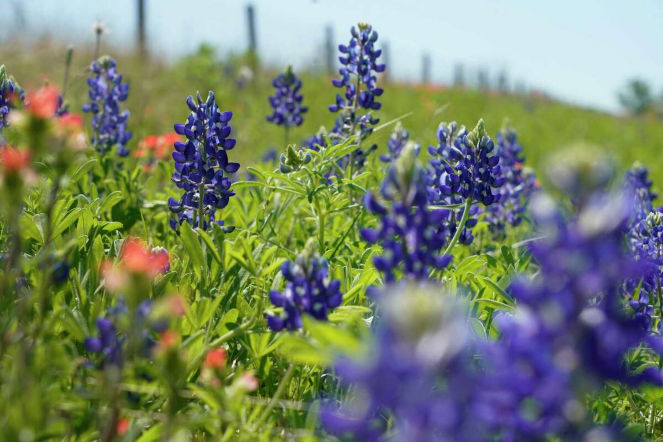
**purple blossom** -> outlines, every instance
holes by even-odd
[[[24,99],[24,91],[17,83],[14,78],[6,74],[6,70],[4,65],[0,65],[0,133],[3,128],[9,125],[7,118],[10,112],[14,108],[16,101],[22,103]]]
[[[126,146],[133,134],[127,130],[128,110],[121,111],[120,106],[128,97],[129,89],[129,83],[122,83],[123,77],[117,71],[117,66],[115,60],[109,57],[101,57],[98,61],[93,61],[90,67],[92,75],[86,80],[89,87],[89,98],[90,102],[83,105],[82,111],[92,114],[92,126],[93,132],[90,142],[100,154],[104,155],[117,145],[117,154],[121,157],[125,157],[130,153]]]
[[[649,178],[647,168],[641,165],[637,164],[625,172],[623,188],[627,198],[632,201],[633,209],[633,214],[631,218],[631,225],[635,224],[647,217],[648,214],[654,210],[653,203],[657,196],[652,190],[652,182]]]
[[[413,147],[391,165],[381,188],[381,196],[387,205],[380,202],[377,197],[370,193],[365,194],[364,203],[369,212],[380,216],[380,225],[376,228],[365,228],[361,230],[362,239],[372,244],[381,244],[384,253],[374,257],[373,262],[376,268],[382,272],[387,282],[395,281],[398,273],[416,279],[426,279],[431,269],[443,269],[451,262],[451,255],[442,255],[442,251],[452,233],[448,229],[447,221],[450,212],[445,209],[433,209],[428,207],[426,188],[426,174],[416,161],[416,155]]]
[[[474,130],[468,133],[465,127],[454,122],[440,124],[437,132],[438,146],[429,146],[429,151],[432,156],[428,177],[428,200],[431,205],[453,205],[460,206],[469,204],[468,218],[459,237],[459,243],[470,244],[473,240],[472,229],[476,224],[479,211],[478,203],[488,206],[500,200],[497,190],[506,181],[501,173],[498,156],[493,154],[494,142],[486,135],[483,120],[480,120]],[[458,207],[450,210],[446,220],[453,236],[456,230],[465,207]]]
[[[536,176],[533,172],[523,170],[524,157],[522,155],[522,146],[518,144],[516,132],[510,129],[505,129],[498,134],[496,154],[500,159],[499,163],[502,174],[506,181],[497,191],[499,197],[497,202],[488,206],[485,211],[485,219],[494,233],[503,234],[506,225],[515,226],[520,224],[527,209],[530,197],[537,187]]]
[[[402,150],[409,141],[409,133],[400,122],[398,122],[391,134],[387,145],[388,149],[388,153],[380,156],[380,160],[384,162],[389,162],[393,161],[400,156]],[[417,143],[415,143],[414,148],[418,155],[421,146]]]
[[[216,219],[216,211],[224,208],[235,194],[231,189],[230,175],[238,171],[240,164],[229,161],[227,151],[235,148],[236,140],[231,137],[231,128],[229,124],[233,112],[220,110],[215,100],[214,94],[210,91],[205,102],[198,93],[196,101],[190,96],[185,100],[191,112],[186,123],[174,125],[175,132],[186,137],[184,142],[175,142],[173,156],[175,163],[175,170],[171,179],[184,193],[179,201],[173,198],[169,199],[168,204],[171,211],[177,214],[177,220],[171,218],[170,225],[176,231],[181,223],[188,222],[194,227],[207,229],[214,223],[223,226],[225,221]],[[232,227],[223,227],[227,232],[232,231]]]
[[[275,89],[274,95],[269,97],[269,102],[273,109],[273,114],[267,117],[267,121],[288,128],[295,126],[300,126],[303,122],[303,116],[309,109],[302,105],[303,95],[299,92],[302,86],[302,82],[293,72],[291,67],[288,67],[287,71],[278,75],[272,83]]]
[[[276,291],[270,291],[269,298],[274,307],[282,308],[281,314],[267,314],[267,325],[274,331],[279,331],[283,329],[296,330],[302,327],[302,314],[306,313],[319,320],[327,320],[329,311],[340,305],[343,296],[340,290],[340,280],[330,280],[329,275],[328,263],[325,259],[316,255],[310,256],[306,253],[299,255],[295,262],[289,261],[284,262],[281,267],[281,273],[286,281],[286,285],[282,292]]]
[[[381,105],[377,100],[383,93],[383,89],[377,86],[377,74],[385,70],[385,65],[378,62],[382,51],[374,47],[379,35],[369,24],[359,23],[357,27],[352,26],[351,31],[352,36],[348,45],[339,45],[341,67],[339,70],[340,78],[333,79],[332,84],[339,89],[344,89],[344,95],[337,94],[335,103],[328,107],[331,112],[340,113],[336,120],[335,126],[329,134],[331,138],[343,141],[352,136],[356,136],[356,144],[361,144],[372,132],[379,119],[372,116],[371,112],[380,109]],[[364,149],[359,148],[350,156],[343,159],[342,168],[351,163],[358,169],[362,167],[368,154],[377,148],[376,144]]]

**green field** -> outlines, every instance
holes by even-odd
[[[377,114],[383,123],[404,116],[403,124],[411,133],[411,138],[425,146],[434,143],[437,125],[442,121],[456,121],[470,127],[480,118],[484,118],[489,133],[495,134],[506,119],[511,121],[525,149],[528,164],[545,180],[546,163],[550,153],[566,146],[581,143],[592,144],[614,156],[622,170],[637,161],[647,164],[656,185],[660,185],[663,162],[657,156],[663,149],[663,123],[643,118],[619,116],[558,102],[537,94],[517,95],[461,89],[437,85],[427,86],[390,82],[383,86],[386,90],[382,108]],[[271,92],[271,79],[281,67],[272,66],[257,70],[254,82],[241,89],[236,88],[234,76],[224,74],[224,65],[232,65],[235,72],[243,65],[242,56],[223,61],[216,58],[213,52],[206,50],[197,55],[183,58],[173,63],[163,62],[154,57],[147,62],[132,56],[117,56],[120,70],[131,85],[132,90],[127,105],[132,111],[130,127],[134,132],[134,143],[145,135],[170,131],[174,123],[183,121],[186,115],[182,97],[199,91],[204,95],[209,90],[213,90],[224,108],[235,112],[233,123],[238,146],[235,152],[242,163],[254,161],[269,147],[282,148],[273,141],[283,139],[281,128],[264,122],[270,108],[266,98]],[[36,86],[46,78],[61,85],[64,69],[64,47],[37,46],[28,53],[21,48],[0,51],[0,59],[14,76],[27,86]],[[336,90],[331,85],[331,77],[307,71],[299,72],[303,80],[304,103],[310,108],[302,126],[292,130],[291,142],[295,142],[316,132],[322,126],[332,128],[335,116],[326,109],[334,100]],[[71,101],[73,112],[80,108],[81,100],[85,98],[85,75],[92,53],[75,53],[68,97]],[[384,151],[389,132],[389,128],[374,135],[380,149]]]

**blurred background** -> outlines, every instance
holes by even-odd
[[[394,0],[281,0],[226,1],[218,0],[4,0],[0,20],[0,59],[25,87],[34,87],[47,79],[61,85],[66,45],[75,46],[74,68],[67,97],[76,108],[84,100],[86,68],[95,54],[95,22],[103,27],[99,53],[118,57],[119,69],[133,83],[130,103],[134,129],[139,137],[166,129],[186,116],[185,97],[197,90],[215,89],[225,106],[235,111],[237,135],[248,150],[241,154],[254,157],[279,138],[278,130],[265,123],[271,78],[290,64],[304,78],[305,103],[311,108],[305,122],[295,134],[303,139],[321,126],[332,127],[334,116],[325,110],[337,94],[329,82],[338,68],[336,46],[349,40],[349,27],[359,21],[370,22],[380,34],[379,42],[387,68],[384,106],[379,116],[385,121],[413,112],[403,123],[424,144],[433,142],[438,121],[456,120],[470,126],[481,116],[494,134],[508,117],[519,132],[526,149],[536,161],[547,150],[578,141],[600,145],[625,164],[637,159],[647,161],[663,147],[663,50],[663,2],[656,0],[629,2],[606,0],[535,2],[524,0],[412,1]]]

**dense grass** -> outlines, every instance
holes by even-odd
[[[104,156],[91,149],[55,149],[66,144],[53,121],[27,112],[7,130],[11,143],[30,149],[33,156],[18,172],[0,174],[0,244],[1,258],[0,287],[8,290],[0,302],[0,429],[7,439],[49,439],[112,440],[125,431],[124,440],[323,440],[329,437],[317,420],[322,398],[342,401],[354,395],[332,372],[336,356],[364,354],[382,314],[368,293],[371,286],[394,291],[376,268],[373,258],[383,252],[382,244],[369,244],[359,230],[383,222],[361,202],[367,192],[377,193],[389,167],[372,154],[363,168],[343,167],[347,155],[358,147],[349,139],[308,154],[311,159],[286,172],[258,160],[269,147],[285,151],[284,129],[268,124],[270,81],[277,70],[257,68],[254,81],[239,88],[237,75],[247,59],[239,56],[219,62],[208,49],[199,54],[169,63],[129,56],[118,56],[118,69],[131,84],[129,126],[135,133],[130,150],[146,135],[169,132],[188,115],[185,96],[214,89],[222,109],[235,112],[231,125],[238,145],[228,155],[253,174],[251,182],[239,174],[232,187],[237,193],[219,215],[236,229],[228,234],[215,226],[204,231],[184,223],[176,233],[169,226],[168,197],[179,198],[182,192],[170,181],[175,166],[169,158],[146,172],[135,157],[120,160],[113,154]],[[585,151],[594,144],[624,168],[636,160],[646,163],[659,185],[663,165],[657,156],[663,145],[663,125],[653,121],[618,117],[556,102],[538,95],[521,96],[441,87],[387,83],[380,117],[383,124],[399,118],[421,145],[434,144],[439,121],[455,120],[472,128],[481,117],[494,135],[508,118],[517,131],[529,166],[542,178],[544,190],[552,153],[570,144]],[[467,306],[467,323],[478,340],[497,341],[501,332],[494,321],[496,313],[517,311],[519,303],[508,291],[514,275],[541,276],[542,270],[527,251],[526,243],[547,239],[527,217],[521,225],[492,232],[483,218],[474,228],[475,240],[468,246],[440,233],[446,243],[430,253],[454,255],[450,264],[428,272],[425,296],[453,295]],[[270,302],[269,290],[283,290],[285,275],[279,266],[301,254],[322,256],[329,262],[329,279],[339,281],[343,301],[323,322],[304,315],[303,327],[295,332],[271,331],[265,317],[281,311]],[[631,388],[616,382],[584,383],[580,377],[574,409],[592,410],[574,423],[583,432],[597,423],[630,423],[630,433],[652,437],[662,434],[663,410],[660,388]],[[14,43],[0,50],[0,60],[27,90],[36,89],[45,79],[62,84],[64,49],[56,44],[27,48]],[[299,140],[334,122],[327,108],[336,95],[327,76],[303,71],[305,103],[310,109],[303,126],[292,131],[290,141]],[[83,343],[100,334],[95,320],[113,317],[125,359],[116,367]],[[157,246],[168,250],[169,268],[154,272],[131,269],[124,251],[130,236],[145,241],[138,258]],[[75,113],[85,100],[87,68],[90,52],[75,54],[66,97]],[[404,154],[392,171],[407,190],[431,156],[425,151],[417,157]],[[632,373],[661,364],[654,352],[639,348],[623,357]],[[591,257],[593,243],[580,235],[568,260]],[[391,124],[370,135],[384,152]],[[148,317],[137,320],[137,306],[146,299],[155,302]],[[375,418],[393,432],[398,418],[379,412]],[[109,261],[128,277],[113,287]],[[65,263],[71,270],[56,284],[56,267]],[[405,210],[430,210],[427,198]],[[156,343],[150,352],[140,351],[147,335]],[[409,307],[426,319],[426,303]],[[121,298],[129,310],[113,316]],[[459,206],[452,206],[454,221],[461,218]],[[256,385],[242,383],[249,372]],[[437,219],[435,229],[451,222]],[[533,405],[525,397],[523,408]]]
[[[469,126],[483,117],[489,133],[494,134],[501,128],[505,120],[510,120],[527,152],[529,166],[535,169],[544,181],[549,153],[569,145],[588,144],[594,145],[613,156],[622,170],[636,161],[646,162],[656,184],[660,185],[663,163],[657,154],[663,150],[663,125],[659,121],[613,115],[558,102],[536,94],[523,96],[437,86],[389,83],[384,98],[383,108],[377,114],[383,123],[404,116],[403,124],[423,146],[434,143],[437,123],[453,120]],[[270,107],[265,96],[272,92],[270,82],[278,67],[270,67],[257,71],[254,82],[243,88],[237,88],[234,76],[247,61],[239,56],[223,62],[217,60],[212,51],[205,49],[200,54],[169,63],[153,58],[147,60],[128,55],[119,57],[119,68],[131,84],[132,90],[127,106],[132,110],[131,128],[135,131],[134,143],[147,134],[169,131],[174,122],[181,122],[186,115],[182,95],[214,90],[223,106],[236,112],[234,125],[239,147],[236,152],[243,164],[254,162],[267,147],[281,148],[283,136],[280,128],[263,123]],[[0,53],[0,59],[25,86],[38,86],[45,78],[61,85],[64,69],[64,47],[51,45],[32,47],[28,51],[18,46],[8,45]],[[330,83],[331,78],[316,73],[302,72],[304,103],[310,107],[304,124],[292,131],[291,141],[295,142],[313,134],[322,126],[333,127],[334,115],[327,111],[327,105],[333,102],[336,92]],[[69,96],[74,110],[79,109],[86,92],[84,79],[91,55],[89,51],[75,54]],[[374,137],[383,150],[390,131],[385,129]]]

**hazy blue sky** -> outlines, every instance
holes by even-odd
[[[398,79],[416,79],[420,77],[422,52],[430,52],[433,63],[433,79],[442,82],[450,81],[455,63],[461,62],[472,71],[485,66],[493,79],[501,70],[507,70],[511,82],[522,80],[529,86],[543,89],[562,99],[611,110],[618,109],[616,93],[630,77],[639,76],[655,84],[658,93],[663,92],[663,0],[561,0],[551,1],[529,0],[315,0],[255,0],[258,26],[258,48],[261,56],[270,63],[302,65],[323,62],[322,48],[325,24],[332,24],[337,42],[347,40],[350,25],[360,20],[371,22],[391,48],[391,73]],[[203,40],[212,43],[223,53],[246,48],[245,0],[146,0],[148,11],[148,35],[150,47],[164,56],[173,57],[196,48]],[[91,23],[98,19],[104,20],[112,33],[107,37],[115,44],[132,44],[135,33],[135,0],[2,0],[4,12],[12,12],[11,4],[22,4],[30,35],[49,33],[74,42],[92,42]],[[11,13],[0,16],[0,38],[12,31]]]

